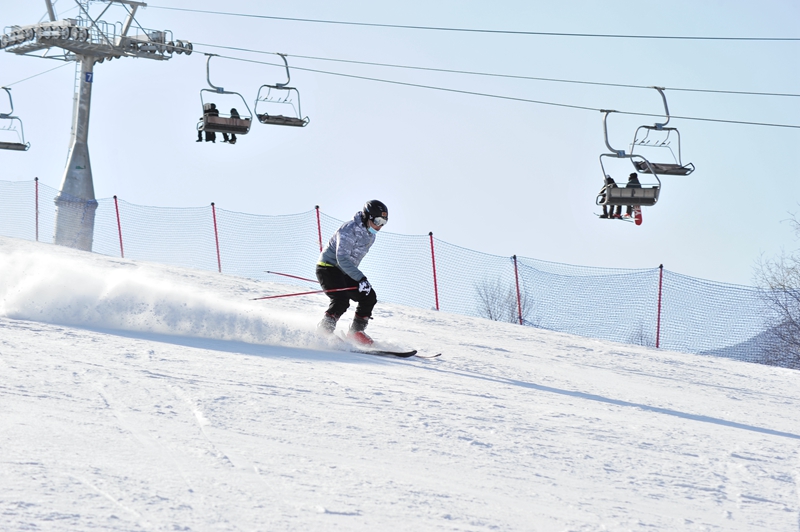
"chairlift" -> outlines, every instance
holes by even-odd
[[[214,54],[207,54],[207,80],[211,89],[201,89],[200,94],[203,111],[202,119],[197,126],[198,131],[203,131],[212,133],[238,134],[243,135],[248,133],[250,129],[252,118],[252,114],[246,101],[240,93],[232,91],[227,91],[222,87],[215,86],[210,79],[210,61]],[[212,108],[213,103],[205,101],[204,92],[220,95],[218,94],[234,95],[240,98],[244,107],[243,108],[247,110],[247,114],[239,113],[239,117],[231,116],[231,113],[223,113],[218,109],[218,114],[209,112]]]
[[[664,90],[660,87],[652,87],[661,95],[665,111],[666,121],[649,126],[644,125],[637,128],[631,147],[632,154],[637,146],[648,148],[664,148],[671,154],[672,162],[653,162],[645,165],[643,161],[632,161],[637,171],[641,173],[658,173],[662,175],[681,175],[685,176],[690,174],[696,169],[692,163],[683,164],[681,160],[681,154],[680,133],[676,127],[666,127],[670,119],[670,115]],[[671,145],[673,137],[676,141],[677,149],[677,157]]]
[[[660,195],[661,184],[659,173],[653,164],[640,154],[627,153],[623,150],[616,150],[610,145],[608,137],[607,120],[609,114],[616,111],[610,110],[600,110],[604,113],[603,122],[605,143],[611,153],[604,153],[599,156],[604,185],[596,199],[596,204],[602,206],[630,205],[635,206],[652,206],[656,204]],[[622,183],[618,183],[616,187],[609,187],[605,185],[605,179],[608,174],[603,163],[604,158],[621,159],[630,159],[637,171],[640,167],[648,170],[639,172],[652,175],[658,183],[639,184],[642,186],[626,186]]]
[[[260,123],[267,125],[278,125],[300,127],[305,127],[309,122],[309,117],[302,117],[299,92],[296,88],[287,86],[290,82],[290,73],[287,60],[285,54],[278,53],[284,61],[287,77],[286,83],[277,83],[273,85],[265,84],[260,87],[257,96],[254,106],[254,112]],[[259,113],[258,108],[260,101],[263,109],[265,104],[269,104],[269,108],[274,108],[273,104],[281,104],[290,106],[293,112],[291,116],[279,114],[269,114],[266,112]],[[293,92],[296,98],[297,106],[296,108],[292,97]],[[267,89],[265,93],[263,89]]]
[[[8,113],[4,113],[0,112],[0,133],[5,132],[10,132],[16,135],[18,141],[3,140],[9,136],[0,137],[0,149],[19,151],[27,151],[31,144],[25,142],[23,126],[21,119],[13,115],[13,101],[11,95],[10,88],[4,87],[0,87],[5,90],[9,100],[9,105],[10,109]]]

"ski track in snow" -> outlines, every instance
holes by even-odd
[[[0,237],[0,449],[0,530],[528,530],[561,531],[629,530],[800,531],[800,372],[727,360],[660,351],[394,305],[379,304],[370,332],[394,345],[445,353],[441,358],[398,360],[330,350],[312,334],[326,298],[317,296],[254,302],[250,297],[294,291],[295,287],[223,276],[218,274],[116,259]]]

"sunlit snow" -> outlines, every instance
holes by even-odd
[[[468,317],[380,303],[368,332],[388,343],[443,355],[433,360],[384,358],[330,349],[313,332],[327,302],[323,295],[252,302],[254,297],[297,291],[297,287],[107,257],[0,237],[0,530],[537,530],[548,531],[653,530],[797,531],[800,526],[800,373],[791,370],[619,344]]]

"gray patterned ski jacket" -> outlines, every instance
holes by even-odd
[[[362,218],[362,213],[358,212],[351,221],[346,222],[337,230],[321,253],[319,263],[323,265],[329,265],[339,267],[346,275],[359,282],[365,276],[358,267],[375,241],[376,236],[369,232]]]

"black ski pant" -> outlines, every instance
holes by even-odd
[[[337,292],[331,292],[327,294],[330,299],[330,303],[327,312],[338,319],[350,307],[350,300],[357,301],[356,315],[366,318],[370,317],[373,309],[377,302],[377,298],[374,288],[367,294],[358,291],[358,281],[353,279],[337,267],[317,265],[316,270],[316,276],[323,290],[328,290],[351,287],[355,289]]]

